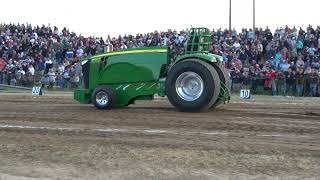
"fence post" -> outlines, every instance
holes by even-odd
[[[0,80],[1,78],[1,84],[5,84],[4,83],[3,79],[4,81],[3,76],[4,73],[1,72],[0,75],[1,75]]]

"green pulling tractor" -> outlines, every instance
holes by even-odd
[[[156,94],[162,97],[167,96],[171,104],[181,111],[192,112],[202,111],[207,109],[216,107],[220,104],[224,103],[230,99],[230,88],[231,84],[229,74],[222,64],[222,57],[208,52],[211,44],[211,32],[206,28],[191,28],[188,33],[187,45],[185,54],[178,56],[174,62],[171,62],[169,57],[170,51],[168,47],[156,47],[129,49],[127,50],[110,52],[81,60],[84,84],[84,89],[76,89],[74,92],[74,99],[82,103],[93,103],[96,108],[101,109],[109,109],[117,107],[125,107],[135,102],[135,100],[152,100]]]

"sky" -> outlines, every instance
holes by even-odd
[[[109,35],[114,36],[128,34],[145,33],[152,32],[155,30],[164,31],[168,29],[177,30],[181,30],[193,27],[223,28],[228,28],[229,24],[229,0],[1,0],[0,23],[31,23],[33,26],[41,24],[55,26],[61,28],[66,26],[69,30],[85,36],[96,36],[105,38]],[[320,14],[318,10],[320,6],[320,0],[256,0],[256,27],[268,27],[273,30],[278,27],[287,25],[306,28],[309,24],[315,26],[320,25]],[[252,28],[253,24],[252,7],[252,0],[232,0],[232,27],[239,31],[242,28]]]

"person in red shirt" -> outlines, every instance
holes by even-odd
[[[4,77],[3,79],[5,69],[7,62],[4,60],[5,59],[0,57],[0,83],[4,83],[3,81]]]
[[[272,94],[273,96],[276,95],[277,90],[276,87],[275,79],[277,75],[276,71],[275,70],[271,68],[266,74],[266,79],[264,85],[266,87],[269,89],[271,88]]]
[[[4,58],[1,58],[0,56],[0,73],[4,71],[5,68],[7,63]]]

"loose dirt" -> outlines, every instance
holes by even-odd
[[[166,99],[158,98],[153,101],[140,101],[126,108],[110,110],[97,110],[91,105],[85,105],[75,102],[70,93],[61,93],[47,94],[37,97],[22,93],[0,93],[0,179],[26,180],[43,179],[138,179],[246,179],[320,179],[320,98],[296,98],[255,96],[250,100],[241,100],[235,96],[230,103],[202,113],[182,113],[173,108]]]

